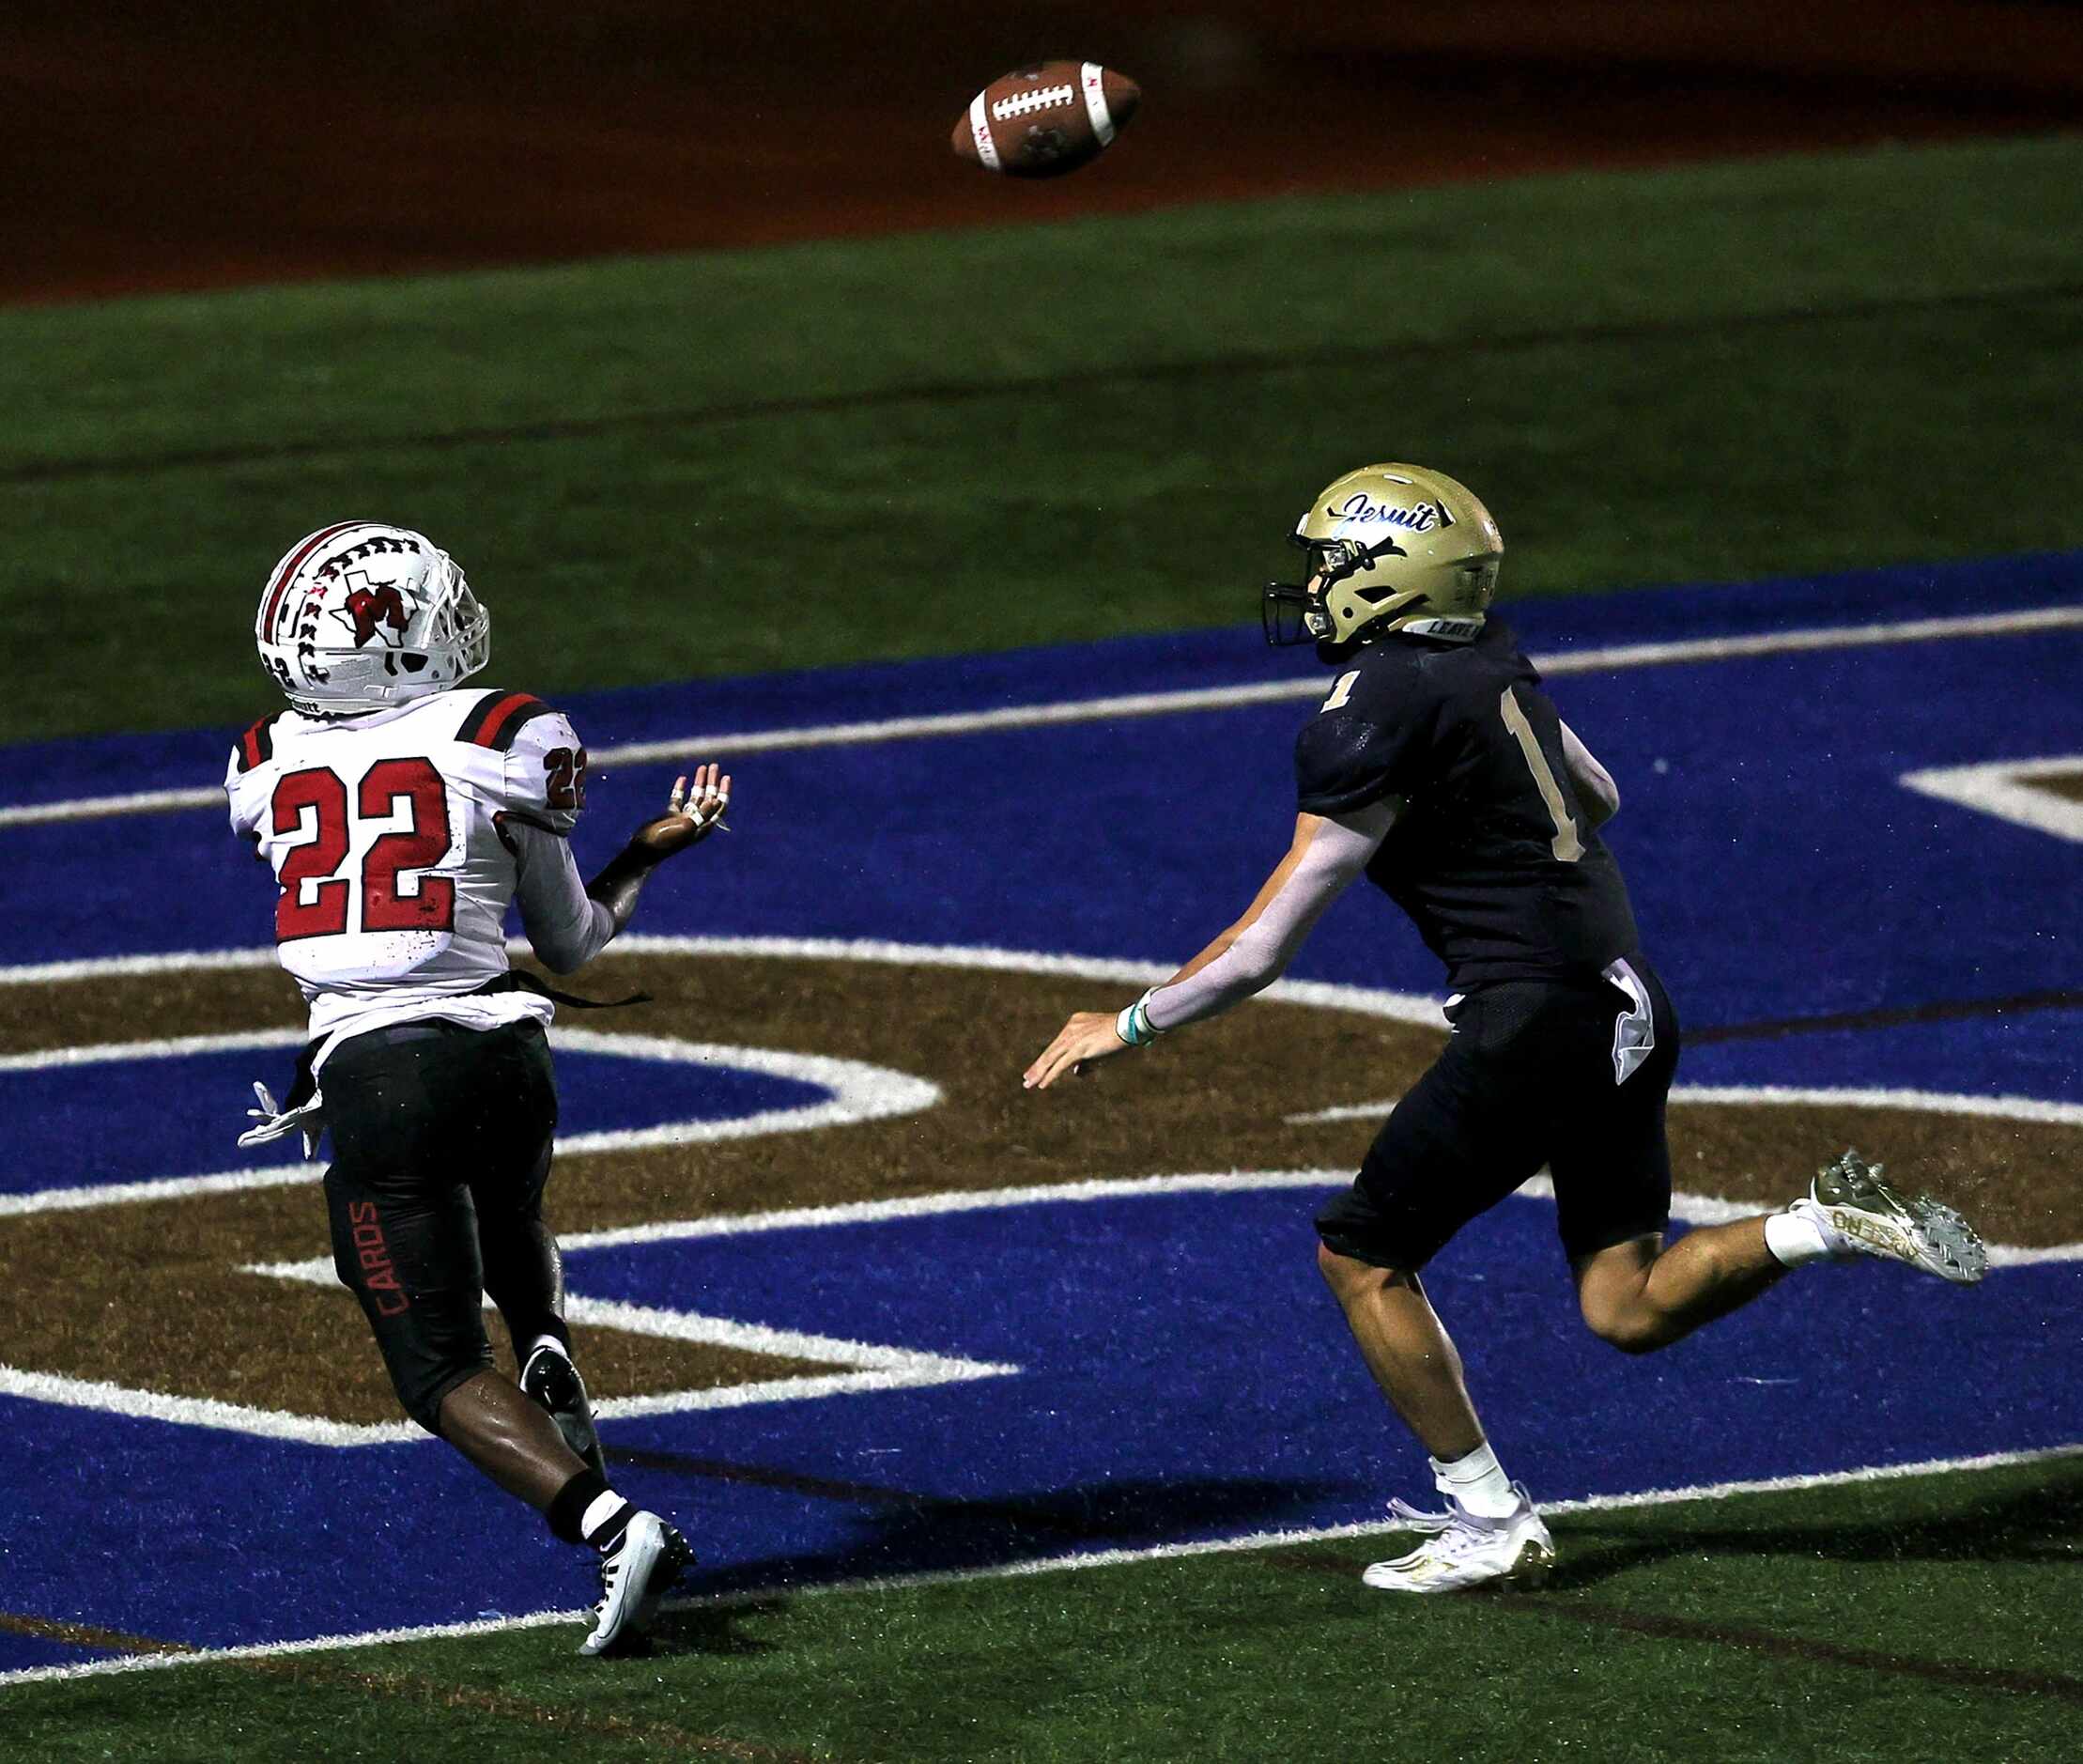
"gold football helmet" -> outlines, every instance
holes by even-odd
[[[1310,642],[1334,652],[1397,631],[1463,642],[1479,633],[1494,591],[1503,548],[1497,524],[1480,501],[1460,483],[1438,472],[1400,463],[1383,463],[1346,472],[1319,494],[1293,530],[1289,541],[1307,554],[1304,582],[1267,584],[1261,610],[1267,641],[1277,645]]]

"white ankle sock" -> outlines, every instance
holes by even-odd
[[[626,1509],[628,1504],[610,1490],[596,1495],[587,1507],[580,1520],[580,1533],[597,1548],[604,1548],[620,1537],[620,1526],[613,1526],[611,1536],[602,1536],[603,1530]]]
[[[1767,1251],[1782,1264],[1790,1268],[1831,1257],[1830,1247],[1817,1221],[1797,1213],[1777,1213],[1765,1216],[1765,1235]]]
[[[543,1334],[534,1338],[522,1357],[523,1365],[546,1345],[553,1349],[560,1354],[569,1358],[568,1351],[562,1340],[554,1335]]]
[[[1518,1499],[1492,1449],[1487,1443],[1462,1458],[1447,1462],[1429,1459],[1438,1490],[1455,1499],[1465,1510],[1484,1518],[1504,1518],[1517,1509]]]

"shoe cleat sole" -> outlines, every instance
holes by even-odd
[[[1957,1211],[1924,1195],[1910,1199],[1881,1179],[1881,1165],[1869,1165],[1851,1151],[1819,1172],[1810,1196],[1835,1230],[1868,1252],[1903,1262],[1955,1284],[1973,1284],[1983,1279],[1987,1268],[1987,1249],[1977,1232]]]

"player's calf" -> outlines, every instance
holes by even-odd
[[[1684,1333],[1669,1318],[1651,1311],[1639,1299],[1628,1303],[1597,1307],[1586,1302],[1580,1307],[1586,1325],[1597,1338],[1624,1354],[1633,1356],[1647,1354],[1673,1343]]]

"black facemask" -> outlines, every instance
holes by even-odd
[[[1372,569],[1375,557],[1410,554],[1387,537],[1370,546],[1350,539],[1307,540],[1290,534],[1289,542],[1304,551],[1307,560],[1303,583],[1267,582],[1261,597],[1261,621],[1267,642],[1273,646],[1290,646],[1315,642],[1321,655],[1327,647],[1334,656],[1344,653],[1345,645],[1330,644],[1330,620],[1323,609],[1322,595],[1334,583],[1356,572]],[[1319,584],[1316,593],[1307,585],[1313,580]]]

